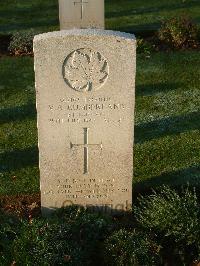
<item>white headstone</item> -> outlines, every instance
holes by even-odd
[[[104,0],[59,0],[59,8],[60,28],[61,30],[77,28],[81,29],[88,28],[96,28],[103,29],[104,27]]]
[[[34,40],[35,69],[37,100],[40,164],[42,209],[44,216],[52,210],[63,206],[75,204],[97,208],[101,208],[105,211],[127,210],[132,202],[133,151],[134,110],[135,92],[136,46],[134,35],[118,32],[98,30],[73,30],[48,33],[36,36]]]

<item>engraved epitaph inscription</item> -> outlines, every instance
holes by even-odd
[[[82,92],[96,91],[104,85],[108,78],[109,73],[108,66],[108,62],[101,53],[88,48],[82,48],[74,51],[68,55],[63,64],[63,76],[65,81],[69,87],[77,91]]]

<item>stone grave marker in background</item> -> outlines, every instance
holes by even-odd
[[[132,202],[133,154],[133,140],[134,120],[136,43],[134,35],[111,31],[89,30],[74,30],[55,32],[38,35],[34,40],[35,68],[39,141],[41,188],[41,201],[43,214],[47,216],[50,211],[60,207],[75,204],[91,207],[98,210],[109,211],[127,210]]]
[[[84,28],[95,28],[104,29],[104,0],[59,0],[59,8],[60,28],[61,30],[77,28],[83,29]]]

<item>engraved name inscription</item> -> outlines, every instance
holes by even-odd
[[[117,102],[113,101],[110,97],[94,98],[87,97],[83,99],[77,98],[72,98],[60,99],[57,104],[49,104],[48,109],[52,115],[49,119],[49,122],[56,124],[73,123],[83,123],[94,122],[99,119],[103,122],[107,123],[112,122],[117,122],[121,123],[122,119],[121,114],[126,107],[123,102]]]

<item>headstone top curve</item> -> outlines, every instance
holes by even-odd
[[[105,36],[116,37],[124,39],[136,40],[135,35],[133,34],[117,31],[108,30],[94,29],[73,29],[71,30],[65,30],[50,32],[37,35],[34,38],[34,42],[36,42],[44,39],[60,37],[71,36]]]

